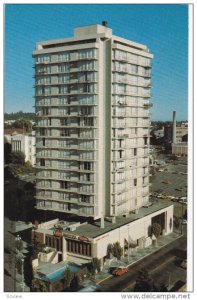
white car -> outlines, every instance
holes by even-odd
[[[178,202],[182,204],[188,205],[187,204],[187,197],[180,197]]]
[[[183,225],[186,225],[187,224],[187,220],[185,219],[183,219],[182,222]]]

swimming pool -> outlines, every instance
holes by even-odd
[[[44,275],[41,279],[48,282],[52,283],[59,280],[63,279],[65,275],[65,271],[66,269],[70,269],[73,273],[76,273],[78,271],[79,267],[69,264],[65,266],[47,275]]]

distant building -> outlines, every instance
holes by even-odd
[[[173,155],[182,156],[187,156],[188,148],[188,143],[183,141],[188,133],[188,124],[186,123],[182,123],[177,126],[176,121],[176,113],[174,110],[173,115],[173,124],[172,147],[172,153]]]
[[[6,124],[7,125],[11,125],[17,120],[8,120],[3,122]]]
[[[183,142],[179,143],[172,143],[172,154],[178,156],[187,156],[188,152],[188,143],[186,142]]]
[[[8,128],[4,129],[4,136],[7,140],[10,144],[11,142],[11,137],[15,135],[22,134],[24,134],[24,129],[22,128]]]
[[[172,134],[173,136],[172,129],[172,124],[167,124],[166,126],[165,124],[164,131],[164,136],[165,142],[168,142],[166,143],[172,142]]]
[[[188,127],[187,123],[176,124],[176,142],[179,143],[183,141],[184,137],[184,136],[188,134]],[[164,130],[164,138],[166,142],[172,142],[173,136],[173,124],[167,124],[169,125],[165,125]]]
[[[13,152],[20,151],[24,153],[25,155],[25,161],[30,161],[33,166],[35,166],[36,161],[35,152],[35,133],[33,130],[31,134],[17,134],[13,136],[11,136],[11,151]]]
[[[158,129],[154,131],[154,135],[156,138],[157,139],[164,137],[164,127],[160,128],[162,129]]]
[[[179,143],[183,141],[184,136],[188,134],[188,124],[182,123],[179,125],[179,123],[176,127],[176,142]]]

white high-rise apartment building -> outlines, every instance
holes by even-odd
[[[106,216],[116,216],[126,214],[139,208],[149,201],[149,133],[150,123],[149,114],[151,91],[151,60],[153,56],[146,46],[113,35],[111,30],[104,21],[103,25],[95,25],[76,28],[74,32],[74,37],[36,43],[36,50],[32,53],[35,60],[35,91],[37,123],[36,144],[36,155],[37,175],[36,194],[37,208],[82,216],[92,217],[96,219]]]

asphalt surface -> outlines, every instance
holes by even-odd
[[[187,196],[187,164],[186,160],[170,161],[167,160],[165,165],[164,166],[160,166],[156,169],[160,170],[159,169],[165,170],[161,172],[157,171],[156,174],[151,176],[150,179],[151,186],[150,187],[150,192],[156,192],[170,196],[176,196],[178,197]]]
[[[169,281],[171,287],[176,281],[181,280],[186,282],[186,271],[180,267],[178,262],[186,258],[187,240],[186,234],[170,244],[159,250],[156,253],[152,254],[141,261],[133,265],[129,268],[129,272],[125,274],[120,277],[112,277],[100,283],[103,288],[105,292],[121,292],[125,291],[130,292],[133,290],[138,273],[139,270],[146,268],[152,276],[157,287],[164,283],[169,287]]]

